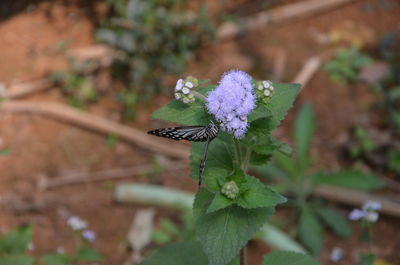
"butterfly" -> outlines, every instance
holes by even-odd
[[[217,135],[219,130],[217,126],[211,121],[208,125],[204,126],[187,126],[166,128],[162,128],[148,131],[148,133],[156,136],[163,137],[175,140],[186,140],[194,142],[206,142],[205,149],[202,160],[201,160],[199,168],[199,189],[202,183],[205,168],[205,164],[207,157],[209,144]]]

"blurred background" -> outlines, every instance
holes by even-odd
[[[279,175],[338,174],[329,187],[309,189],[309,205],[328,205],[334,213],[321,213],[317,220],[319,229],[313,230],[313,221],[303,227],[295,205],[281,208],[270,223],[282,231],[296,244],[314,253],[323,264],[358,264],[358,254],[369,248],[368,244],[359,240],[363,229],[359,222],[346,221],[349,212],[369,200],[382,202],[380,217],[373,225],[372,250],[382,264],[400,264],[400,19],[400,2],[396,0],[240,0],[235,1],[219,0],[192,1],[178,0],[17,0],[0,2],[0,211],[0,236],[8,235],[9,242],[20,242],[20,252],[35,259],[40,264],[137,264],[146,253],[167,243],[193,237],[190,212],[173,203],[164,207],[161,191],[135,184],[157,185],[166,189],[173,202],[175,196],[190,203],[190,197],[197,189],[197,183],[189,178],[188,144],[149,138],[145,131],[169,125],[149,118],[150,114],[171,100],[177,79],[188,75],[217,82],[224,71],[240,68],[258,79],[280,82],[300,82],[303,86],[293,108],[273,136],[295,147],[301,145],[300,141],[310,142],[310,150],[306,152],[311,161],[306,170],[288,167],[283,158],[273,156],[270,168],[253,168],[260,179],[279,188]],[[264,240],[252,240],[249,249],[249,264],[260,264],[263,255],[273,248]],[[316,128],[303,138],[292,138],[295,122]],[[3,239],[0,244],[0,253],[8,253]],[[297,195],[288,188],[286,192],[295,199]],[[147,224],[146,229],[137,229],[141,222]],[[147,200],[147,192],[155,197]],[[310,232],[304,232],[304,227],[310,227]],[[317,235],[310,239],[304,234]]]

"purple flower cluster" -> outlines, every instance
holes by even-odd
[[[253,91],[252,78],[245,72],[238,70],[231,70],[223,75],[219,85],[212,91],[208,95],[206,99],[206,106],[210,114],[214,115],[218,122],[219,120],[221,129],[231,134],[238,139],[242,138],[246,133],[248,125],[247,117],[256,106],[256,98]]]
[[[381,209],[381,204],[380,202],[372,201],[367,201],[362,207],[361,209],[353,209],[350,213],[348,217],[351,221],[365,220],[371,223],[373,223],[377,221],[379,217],[378,211]]]

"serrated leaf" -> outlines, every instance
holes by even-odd
[[[66,254],[46,254],[41,257],[41,258],[44,263],[48,265],[69,265],[71,261],[71,258]]]
[[[186,265],[209,265],[207,257],[202,250],[201,246],[199,242],[187,241],[189,242],[183,242],[170,244],[163,247],[154,252],[139,264],[141,265]]]
[[[280,123],[280,122],[286,115],[288,111],[292,106],[297,94],[301,88],[301,84],[274,84],[275,92],[271,99],[266,106],[270,110],[272,117],[271,124],[272,128],[277,127]]]
[[[266,220],[273,212],[273,208],[267,208],[245,209],[235,205],[229,207],[212,213],[201,215],[197,220],[196,232],[198,236],[211,265],[225,265],[232,260],[239,251],[247,242],[260,228]]]
[[[99,261],[103,258],[101,254],[95,250],[89,247],[85,246],[82,246],[78,251],[77,256],[76,254],[76,259],[80,261]]]
[[[232,200],[228,198],[222,194],[218,193],[219,194],[216,194],[212,202],[207,210],[207,213],[215,212],[215,211],[228,207],[234,203],[234,200]]]
[[[352,233],[351,227],[349,223],[341,214],[336,211],[332,209],[326,208],[318,208],[317,211],[318,214],[326,225],[327,225],[332,229],[335,234],[341,237],[346,238],[350,237]]]
[[[193,207],[193,216],[196,221],[200,216],[204,215],[211,204],[213,200],[215,195],[209,191],[205,188],[201,188],[197,193],[194,200]]]
[[[219,168],[224,169],[228,172],[232,171],[233,167],[231,155],[228,149],[228,145],[221,140],[217,138],[210,143],[208,151],[208,155],[205,168],[204,174],[206,179],[209,173],[210,174],[209,168]],[[198,179],[199,175],[199,169],[200,161],[202,158],[204,153],[205,143],[192,143],[191,152],[190,163],[192,170],[190,177],[193,179]]]
[[[298,227],[299,231],[299,236],[301,240],[311,252],[315,256],[320,250],[322,246],[322,227],[319,221],[313,212],[309,207],[303,207],[301,210],[300,222]]]
[[[356,189],[361,190],[373,190],[381,188],[385,185],[377,176],[371,174],[367,174],[359,171],[347,170],[342,171],[329,173],[320,172],[314,175],[314,183],[317,185],[330,185],[343,187]]]
[[[28,226],[20,227],[13,230],[4,236],[0,239],[0,254],[23,254],[27,248],[32,239],[32,226]]]
[[[31,257],[26,255],[20,254],[14,254],[16,255],[12,255],[0,256],[0,265],[34,265],[34,259]],[[56,263],[55,265],[57,265]]]
[[[153,119],[157,119],[172,122],[183,125],[206,125],[210,123],[210,116],[206,111],[203,104],[197,102],[192,104],[185,104],[182,102],[174,100],[172,102],[164,106],[158,110],[154,112],[151,116]]]
[[[311,257],[304,254],[294,252],[286,251],[275,251],[264,256],[263,261],[263,265],[322,265],[319,263]]]
[[[309,166],[310,162],[309,151],[312,137],[315,130],[315,114],[312,108],[311,104],[304,104],[301,109],[295,121],[294,130],[294,137],[296,145],[297,156],[296,156],[299,163],[300,168],[305,169]]]
[[[244,208],[248,208],[248,209],[260,207],[272,207],[278,204],[286,202],[287,200],[286,198],[262,184],[259,180],[255,178],[250,176],[246,176],[247,183],[241,185],[240,189],[246,190],[238,196],[237,203],[238,205]]]
[[[209,167],[206,174],[205,175],[205,183],[208,189],[212,191],[219,191],[225,182],[226,178],[229,174],[227,170],[222,168],[210,167]]]

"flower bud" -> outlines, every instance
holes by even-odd
[[[257,96],[262,102],[267,103],[268,103],[269,99],[273,96],[274,89],[273,84],[271,81],[267,80],[262,80],[264,81],[257,81],[256,84],[257,89],[256,92]]]
[[[231,199],[235,199],[239,193],[239,189],[237,185],[234,181],[230,181],[225,183],[224,184],[221,190],[222,195],[223,193],[227,198]]]

